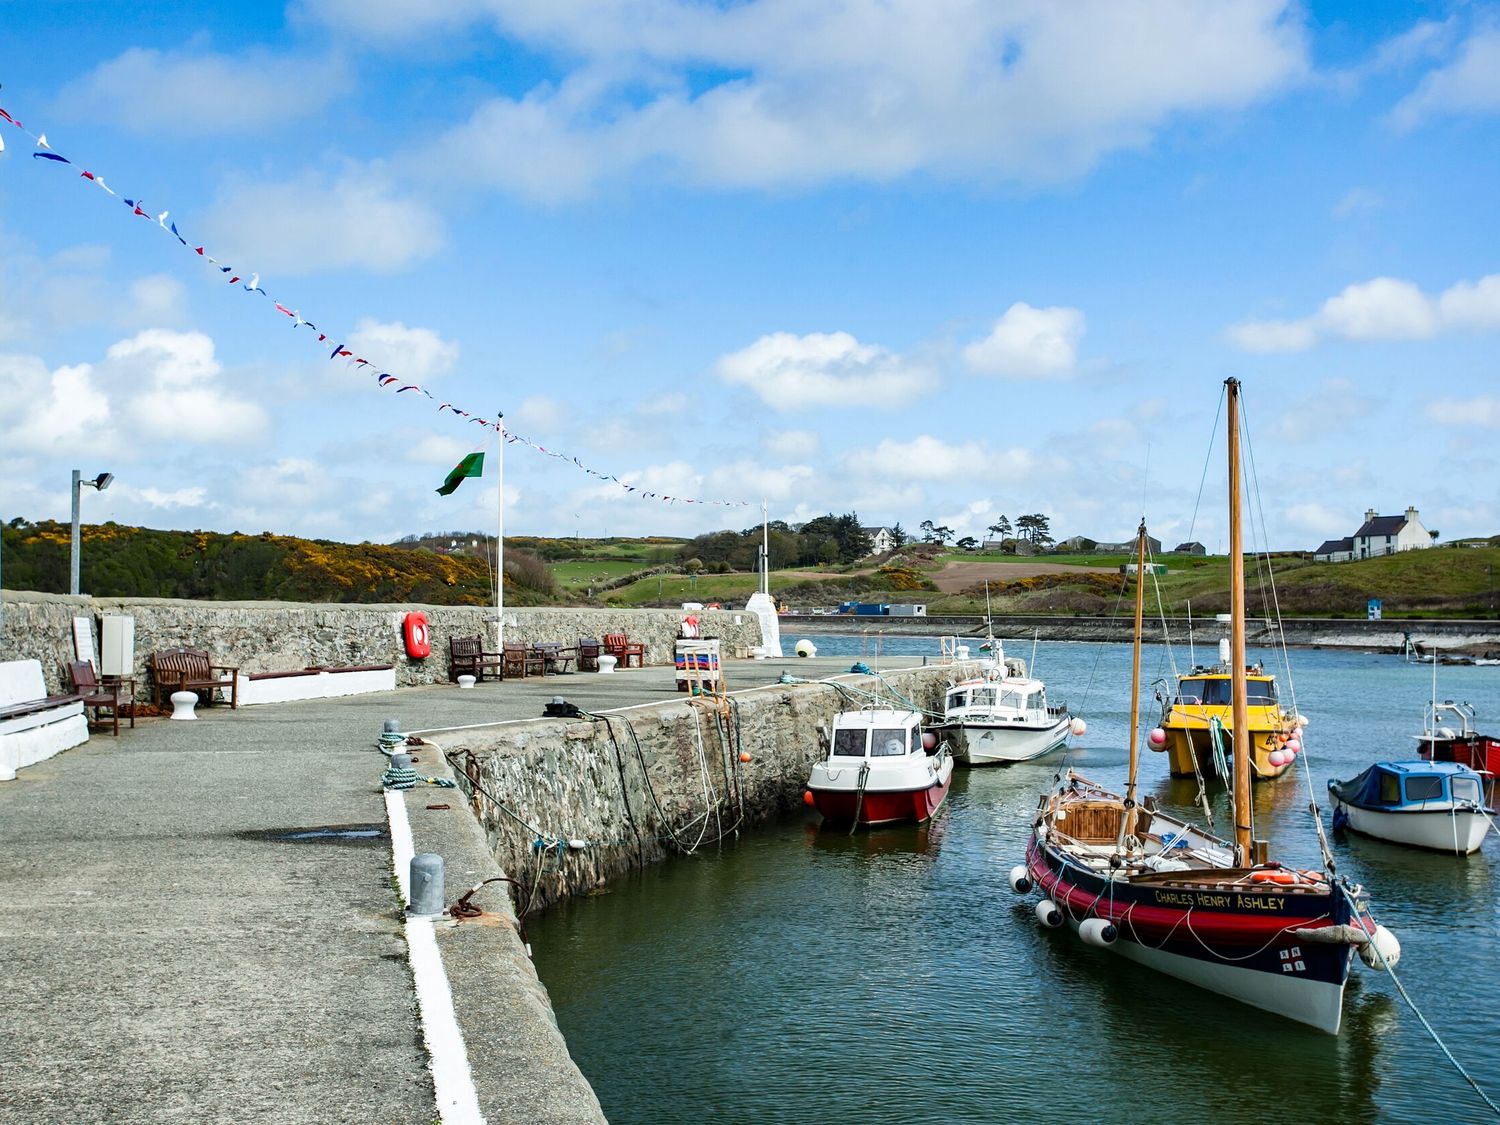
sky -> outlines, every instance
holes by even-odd
[[[0,108],[0,202],[0,519],[68,519],[70,469],[116,474],[109,490],[82,495],[84,521],[382,542],[425,531],[494,529],[499,508],[493,433],[469,418],[506,418],[504,529],[511,535],[690,535],[759,522],[856,511],[868,526],[932,521],[981,538],[1000,515],[1048,514],[1055,537],[1128,538],[1143,514],[1159,539],[1225,546],[1222,381],[1243,380],[1257,545],[1302,550],[1411,505],[1443,539],[1500,533],[1500,4],[930,0],[447,0],[293,0],[285,6],[162,0],[139,6],[0,0]],[[489,448],[487,475],[442,498],[434,490],[465,453]]]

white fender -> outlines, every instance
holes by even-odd
[[[1009,874],[1009,884],[1014,893],[1025,894],[1031,890],[1032,884],[1027,867],[1019,864],[1012,868]]]
[[[1058,906],[1050,899],[1045,897],[1036,904],[1035,911],[1036,916],[1041,924],[1048,928],[1056,928],[1062,925],[1064,920],[1062,912]]]
[[[1401,947],[1399,941],[1391,931],[1382,925],[1377,925],[1369,941],[1359,946],[1358,951],[1361,960],[1372,969],[1381,970],[1393,967],[1398,963],[1401,955]]]
[[[1117,927],[1112,923],[1102,918],[1090,918],[1082,922],[1079,928],[1079,934],[1083,941],[1087,944],[1103,948],[1113,944],[1118,935]]]

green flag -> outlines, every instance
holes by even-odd
[[[448,474],[443,485],[436,490],[438,494],[446,496],[454,492],[464,478],[477,478],[482,476],[484,452],[475,452],[468,455]]]

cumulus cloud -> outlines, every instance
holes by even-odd
[[[350,168],[335,177],[311,171],[294,180],[282,182],[234,180],[221,191],[205,223],[208,238],[223,249],[222,256],[269,274],[305,274],[349,268],[367,269],[379,273],[393,272],[438,253],[445,243],[444,227],[438,214],[422,200],[400,194],[379,167]]]
[[[60,114],[78,119],[112,121],[139,134],[204,136],[247,133],[284,125],[318,111],[351,87],[351,71],[339,57],[294,57],[254,49],[240,56],[131,48],[65,86],[60,96]]]
[[[547,395],[531,395],[522,400],[507,418],[511,425],[506,429],[517,428],[515,432],[536,431],[544,433],[556,431],[567,418],[568,410],[562,402]]]
[[[1350,379],[1338,378],[1326,381],[1311,394],[1294,402],[1278,421],[1278,431],[1281,438],[1289,441],[1304,442],[1328,436],[1333,428],[1346,428],[1351,424],[1372,414],[1379,405],[1379,400],[1363,391]]]
[[[886,438],[873,447],[854,449],[844,459],[845,467],[854,474],[907,481],[939,481],[971,476],[980,471],[989,472],[999,467],[997,460],[1004,463],[1004,469],[1028,469],[1034,464],[1031,454],[1024,450],[1012,450],[998,458],[980,443],[948,441],[926,434],[910,438]]]
[[[63,454],[107,446],[111,432],[109,399],[96,380],[93,367],[87,363],[50,369],[38,358],[30,356],[0,355],[0,397],[12,406],[0,414],[0,443],[8,452]]]
[[[104,367],[110,386],[125,388],[123,412],[141,436],[194,443],[237,444],[255,441],[268,427],[267,413],[256,403],[235,397],[223,383],[212,339],[201,333],[152,329],[110,346]]]
[[[437,465],[449,468],[457,464],[468,454],[474,451],[473,441],[442,435],[429,433],[413,438],[409,437],[398,444],[404,458],[415,463]]]
[[[967,346],[962,353],[967,367],[975,373],[1015,379],[1042,379],[1070,376],[1075,369],[1078,343],[1085,330],[1085,315],[1077,309],[1062,307],[1035,308],[1023,302],[1017,302],[996,322],[988,336]]]
[[[1280,352],[1304,350],[1325,339],[1336,338],[1358,341],[1427,339],[1448,331],[1500,331],[1500,273],[1471,282],[1458,282],[1435,297],[1424,293],[1415,283],[1401,279],[1381,277],[1348,286],[1341,293],[1328,299],[1317,313],[1300,319],[1248,321],[1229,327],[1229,339],[1246,352]]]
[[[772,455],[789,459],[806,458],[813,456],[819,451],[821,442],[817,433],[805,430],[785,430],[768,434],[764,440],[765,449]]]
[[[1437,400],[1427,406],[1425,412],[1432,421],[1447,426],[1475,426],[1500,429],[1500,397],[1483,395],[1465,399],[1450,397]]]
[[[1477,29],[1465,41],[1451,62],[1426,74],[1415,90],[1400,101],[1390,115],[1391,124],[1402,130],[1412,129],[1432,117],[1469,113],[1500,113],[1500,27],[1489,25]]]
[[[874,345],[862,344],[847,332],[815,333],[802,336],[780,332],[762,337],[747,347],[718,359],[716,373],[726,382],[746,386],[774,408],[783,411],[830,405],[896,407],[936,385],[935,375],[927,368]]]
[[[396,45],[481,23],[541,54],[560,60],[561,80],[485,102],[437,144],[438,153],[461,153],[470,178],[545,201],[587,194],[600,180],[642,170],[681,182],[727,187],[807,185],[848,178],[883,181],[918,173],[965,180],[1045,183],[1084,174],[1110,153],[1144,147],[1170,122],[1185,114],[1217,114],[1261,102],[1301,79],[1308,69],[1307,37],[1299,7],[1281,0],[1210,6],[1131,0],[1070,5],[1000,5],[977,0],[855,0],[849,3],[788,2],[727,5],[623,0],[581,5],[529,0],[480,0],[422,7],[375,0],[303,0],[300,10],[346,33]]]
[[[408,379],[425,381],[451,370],[457,361],[460,352],[457,344],[443,339],[432,329],[408,326],[399,321],[385,323],[364,317],[357,324],[347,344],[360,355],[368,357],[381,367]]]

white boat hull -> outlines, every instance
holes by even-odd
[[[1065,716],[1055,722],[1043,727],[1014,724],[959,723],[949,728],[953,735],[955,759],[970,766],[998,765],[1025,761],[1040,757],[1061,747],[1066,742],[1070,720]]]
[[[1470,809],[1434,809],[1402,811],[1378,811],[1366,809],[1333,798],[1334,810],[1347,818],[1349,828],[1364,835],[1406,845],[1455,854],[1469,854],[1479,849],[1491,824],[1481,812]]]
[[[1330,1034],[1337,1034],[1341,1025],[1344,985],[1310,980],[1292,974],[1282,977],[1222,963],[1213,963],[1147,947],[1132,941],[1119,940],[1109,946],[1109,951],[1157,971],[1262,1010],[1294,1020]],[[1077,933],[1078,923],[1070,919],[1070,926]]]

